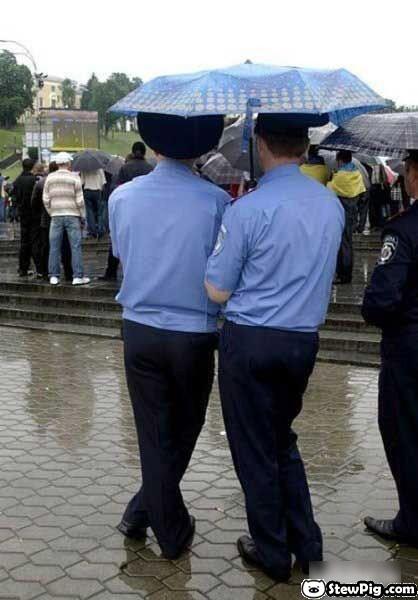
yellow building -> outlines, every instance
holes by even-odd
[[[65,79],[58,77],[50,76],[45,79],[43,88],[39,92],[40,109],[61,108],[66,108],[63,103],[62,90],[62,83]],[[75,107],[73,108],[79,109],[81,104],[81,91],[78,85],[74,82],[76,90],[76,94]]]

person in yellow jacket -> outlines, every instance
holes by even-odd
[[[323,157],[318,155],[318,151],[319,147],[316,145],[311,145],[309,149],[307,162],[301,165],[300,169],[303,174],[314,179],[325,186],[329,182],[330,178],[330,171],[325,162]]]
[[[360,196],[366,192],[363,177],[360,171],[352,161],[352,155],[351,151],[341,150],[337,154],[337,161],[338,169],[334,174],[327,187],[337,194],[344,208],[346,221],[339,253],[337,261],[337,276],[335,283],[347,284],[352,282],[352,276],[354,259],[353,254],[353,233],[356,228],[358,208],[357,207]]]

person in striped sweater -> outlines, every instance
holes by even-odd
[[[90,279],[84,276],[82,254],[82,233],[81,222],[85,217],[85,207],[81,181],[79,176],[71,171],[71,156],[65,152],[61,152],[55,157],[55,161],[58,165],[58,170],[48,175],[44,186],[43,201],[46,209],[51,217],[50,236],[50,250],[48,267],[51,285],[59,285],[60,273],[60,262],[61,248],[64,231],[66,231],[70,242],[72,256],[73,280],[73,285],[81,285],[89,283]]]

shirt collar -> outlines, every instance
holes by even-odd
[[[157,163],[156,168],[155,166],[154,172],[159,172],[164,173],[162,172],[180,173],[193,175],[192,171],[189,167],[177,160],[171,159],[163,159]]]
[[[299,164],[292,163],[290,164],[280,165],[272,169],[263,175],[259,182],[259,186],[264,185],[264,184],[277,179],[293,175],[300,174]]]

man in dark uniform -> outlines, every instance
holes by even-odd
[[[19,274],[22,278],[28,275],[32,254],[32,220],[31,201],[33,189],[37,181],[36,177],[32,172],[35,162],[28,158],[22,161],[23,172],[16,178],[13,184],[13,190],[20,221],[21,236],[19,258]]]
[[[256,130],[259,160],[265,173],[256,190],[241,198],[227,209],[213,255],[209,258],[206,281],[209,298],[220,303],[227,302],[219,353],[219,377],[222,405],[228,438],[235,467],[245,495],[250,536],[243,536],[238,541],[238,549],[245,561],[257,565],[278,581],[285,581],[290,577],[292,552],[307,572],[309,561],[322,561],[322,535],[314,517],[303,463],[297,447],[297,436],[292,429],[293,422],[302,409],[303,396],[315,363],[318,346],[318,327],[325,321],[344,221],[343,209],[336,196],[324,186],[300,172],[299,166],[308,145],[308,128],[300,125],[302,116],[289,120],[284,116],[263,114],[258,117]]]
[[[180,489],[180,483],[189,463],[197,439],[203,425],[214,374],[214,353],[217,342],[217,323],[218,307],[207,299],[204,287],[204,276],[207,260],[214,246],[228,196],[223,190],[195,175],[192,170],[194,159],[218,144],[223,128],[223,116],[182,118],[177,116],[140,113],[138,119],[139,132],[148,145],[157,153],[158,163],[154,171],[145,177],[138,177],[114,190],[109,202],[109,215],[113,252],[121,259],[124,275],[118,298],[123,307],[123,329],[126,375],[138,433],[142,470],[142,487],[129,503],[118,529],[128,537],[142,537],[147,527],[152,527],[165,558],[176,559],[187,546],[194,531],[195,524],[186,507]]]
[[[381,357],[382,361],[379,382],[379,425],[389,465],[397,487],[400,508],[396,518],[389,520],[366,518],[365,523],[368,528],[383,537],[418,546],[418,493],[417,476],[418,454],[418,201],[409,209],[390,220],[385,227],[382,236],[383,244],[380,258],[365,293],[362,312],[364,319],[369,323],[382,329]],[[418,199],[418,151],[411,151],[406,162],[406,190],[412,199]]]
[[[121,168],[116,179],[116,186],[117,186],[127,183],[136,177],[146,175],[152,171],[153,167],[146,161],[146,147],[144,143],[139,140],[132,145],[132,151],[125,163]],[[110,243],[108,255],[107,267],[104,275],[98,278],[103,281],[116,281],[119,264],[119,259],[113,255],[111,241]]]

